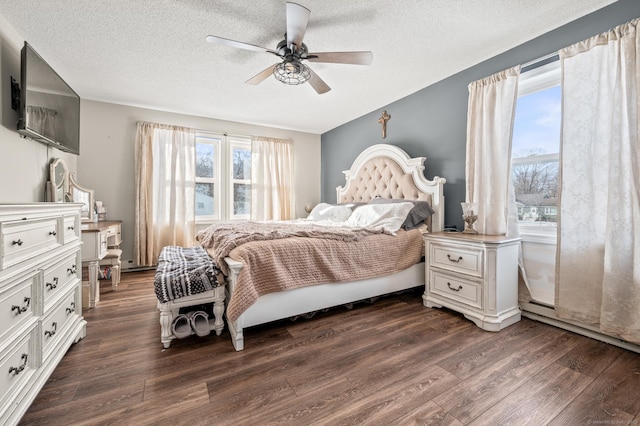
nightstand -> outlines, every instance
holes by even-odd
[[[520,238],[511,238],[500,236],[440,232],[425,235],[425,292],[422,298],[426,307],[446,307],[461,313],[479,327],[488,331],[498,331],[520,320],[522,315],[518,305],[518,250]]]

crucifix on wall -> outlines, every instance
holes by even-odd
[[[390,120],[391,116],[386,112],[388,111],[384,110],[381,117],[378,120],[378,124],[379,122],[382,126],[382,139],[386,138],[387,130],[387,122]]]

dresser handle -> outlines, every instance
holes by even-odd
[[[75,227],[73,226],[69,226],[68,225],[67,230],[73,230],[71,231],[75,230]]]
[[[22,307],[21,307],[17,305],[13,305],[11,309],[12,311],[16,311],[16,315],[22,314],[22,313],[26,312],[30,304],[30,298],[25,296],[24,301],[26,305]]]
[[[55,335],[57,330],[57,322],[53,322],[52,324],[52,328],[53,327],[51,331],[47,330],[44,332],[45,336],[51,337]]]
[[[462,285],[459,285],[458,288],[453,288],[449,282],[447,282],[447,285],[449,289],[456,292],[460,291],[463,287]]]
[[[56,231],[51,231],[50,230],[49,235],[55,236],[57,235]]]
[[[75,302],[71,302],[70,307],[66,308],[67,315],[75,312]]]
[[[23,243],[24,242],[20,239],[12,241],[12,245],[16,245],[21,246]]]
[[[67,273],[70,275],[76,274],[77,272],[76,266],[74,263],[71,268],[67,268]]]
[[[9,370],[9,374],[17,375],[22,372],[25,368],[27,363],[28,358],[28,354],[24,353],[21,355],[22,363],[19,367],[10,367]]]
[[[58,282],[58,278],[56,277],[53,278],[53,283],[46,283],[46,287],[50,290],[57,288]]]
[[[454,259],[449,255],[451,254],[447,254],[447,256],[448,260],[455,263],[459,263],[463,258],[464,257],[460,256],[456,259]]]

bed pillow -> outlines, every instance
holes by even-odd
[[[354,226],[372,228],[381,228],[391,233],[397,232],[405,221],[408,213],[413,207],[412,202],[402,202],[400,203],[376,204],[369,204],[361,206],[354,210],[350,217],[348,218],[347,223]]]
[[[308,219],[315,221],[327,220],[335,222],[345,222],[349,218],[352,213],[352,209],[348,206],[340,205],[333,205],[326,203],[320,203],[313,208],[308,217]]]
[[[400,199],[376,198],[370,201],[370,204],[385,204],[392,203],[411,202],[414,206],[408,214],[406,219],[401,227],[406,230],[412,229],[423,225],[425,220],[427,220],[435,212],[427,201],[404,200]]]

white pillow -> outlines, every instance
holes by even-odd
[[[415,206],[410,202],[400,202],[402,203],[382,204],[369,204],[356,208],[348,219],[347,223],[354,226],[373,228],[382,228],[391,233],[397,232],[404,222],[409,212]]]
[[[337,222],[344,222],[351,216],[352,212],[351,208],[346,206],[340,205],[333,205],[326,203],[320,203],[313,208],[308,217],[309,220],[318,221],[327,220]]]

